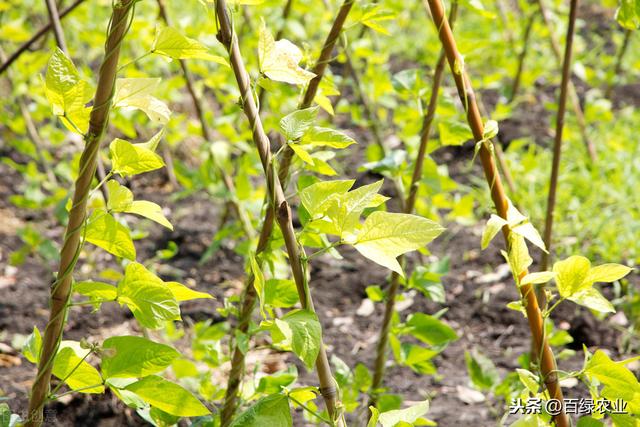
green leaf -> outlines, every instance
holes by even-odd
[[[208,293],[196,291],[178,282],[172,281],[169,282],[165,282],[165,284],[171,292],[176,300],[176,301],[180,302],[192,300],[197,299],[216,299]]]
[[[155,203],[148,201],[142,200],[138,200],[132,202],[130,206],[124,212],[130,213],[137,214],[154,221],[163,226],[173,231],[173,227],[171,224],[163,214],[161,206]]]
[[[326,227],[323,231],[343,237],[348,233],[353,234],[359,225],[359,218],[365,209],[371,207],[375,207],[389,199],[388,198],[377,194],[383,183],[383,179],[371,184],[362,186],[347,193],[337,194],[329,202],[325,213],[328,221],[332,222],[332,227]]]
[[[42,346],[42,337],[40,332],[38,328],[34,325],[32,333],[28,337],[24,344],[22,349],[22,353],[26,359],[30,362],[34,364],[38,364],[40,357],[40,353]]]
[[[466,123],[450,120],[443,120],[438,123],[438,126],[440,144],[444,146],[458,146],[473,138],[473,135]]]
[[[411,335],[423,342],[428,344],[437,346],[445,344],[458,339],[456,332],[449,326],[435,317],[422,313],[414,313],[409,318],[406,324],[410,329]]]
[[[571,295],[568,299],[580,305],[602,313],[615,313],[616,311],[614,307],[596,288],[591,287]]]
[[[269,396],[263,397],[241,414],[232,422],[231,427],[262,427],[266,426],[273,427],[289,427],[293,425],[289,407],[288,398],[282,394],[275,394]]]
[[[318,146],[327,146],[332,148],[341,149],[345,148],[353,144],[357,144],[355,140],[342,132],[329,128],[318,127],[314,127],[303,136],[302,141],[303,143]]]
[[[470,352],[465,350],[465,359],[470,378],[474,386],[480,390],[489,390],[499,382],[499,375],[492,361],[475,349]]]
[[[250,265],[251,271],[253,275],[253,285],[255,289],[258,296],[260,309],[261,314],[263,318],[268,318],[264,309],[265,301],[265,280],[263,272],[254,255],[250,255]]]
[[[157,28],[155,39],[151,51],[155,53],[175,59],[187,59],[194,58],[208,60],[224,65],[228,66],[227,61],[220,56],[210,54],[208,48],[198,41],[185,36],[175,29],[170,27],[164,27],[162,28]]]
[[[80,79],[78,72],[71,60],[57,47],[49,60],[45,78],[45,95],[52,106],[52,110],[55,115],[60,116],[62,121],[68,129],[74,132],[80,131],[82,133],[87,131],[91,107],[85,107],[92,96],[92,89],[88,83]]]
[[[140,144],[134,144],[116,137],[111,143],[109,148],[112,162],[112,172],[124,176],[134,175],[158,169],[164,166],[164,162],[160,156],[154,152],[146,148]]]
[[[553,267],[553,270],[556,274],[556,282],[560,296],[567,298],[587,288],[593,284],[586,281],[587,280],[591,267],[590,261],[586,258],[581,256],[572,256],[564,260],[556,262]]]
[[[288,143],[288,145],[295,153],[298,157],[306,163],[313,166],[315,163],[315,161],[309,152],[308,152],[303,148],[299,145],[294,143]]]
[[[487,140],[493,138],[498,134],[499,130],[498,123],[494,120],[488,120],[484,125],[483,135],[483,139]]]
[[[299,140],[313,124],[317,116],[318,110],[318,106],[295,111],[287,115],[280,120],[280,127],[285,137],[288,141]]]
[[[529,370],[516,368],[519,378],[523,385],[535,396],[537,395],[539,388],[539,378]]]
[[[632,414],[636,414],[640,413],[640,384],[633,373],[625,367],[623,363],[612,361],[603,350],[597,350],[585,366],[585,372],[588,376],[597,379],[604,386],[601,392],[602,397],[612,400],[621,399],[628,404],[627,410]]]
[[[273,307],[286,308],[294,306],[299,300],[299,298],[294,280],[280,279],[270,279],[266,281],[265,290],[265,303]]]
[[[543,241],[538,232],[526,216],[519,212],[509,199],[508,204],[507,219],[510,229],[515,233],[525,238],[543,251],[547,252]]]
[[[375,5],[363,14],[360,20],[362,24],[374,30],[375,31],[385,35],[391,35],[385,27],[381,25],[381,22],[392,20],[396,19],[396,15],[392,12],[384,10],[381,6]]]
[[[60,48],[56,47],[49,60],[45,76],[45,82],[47,90],[52,92],[46,96],[54,96],[61,95],[70,90],[80,81],[80,76],[74,64],[65,54]],[[50,102],[55,104],[58,102],[53,102],[50,98]]]
[[[325,212],[332,198],[339,194],[344,194],[352,187],[356,180],[336,180],[334,181],[321,181],[306,187],[300,191],[299,195],[302,205],[305,207],[312,219],[324,215]]]
[[[508,254],[506,257],[514,277],[519,278],[522,273],[526,271],[533,261],[529,254],[525,240],[521,235],[510,233],[509,238],[509,242],[510,242]]]
[[[272,80],[298,85],[306,84],[310,80],[315,77],[314,73],[305,70],[299,67],[299,63],[303,56],[301,50],[291,42],[285,39],[275,41],[272,35],[267,29],[263,20],[259,32],[258,55],[259,59],[260,71]]]
[[[371,416],[367,424],[367,427],[376,427],[378,424],[378,422],[380,414],[378,410],[378,409],[373,406],[369,406],[369,410],[371,411]]]
[[[275,320],[276,326],[284,338],[286,343],[290,344],[293,351],[305,364],[307,368],[312,369],[316,361],[320,349],[321,341],[321,326],[315,313],[307,310],[293,310],[281,318]]]
[[[172,347],[162,344],[156,343],[145,338],[133,336],[118,336],[106,339],[103,344],[103,349],[108,350],[103,353],[101,368],[104,378],[121,378],[142,377],[160,372],[169,366],[173,360],[179,357],[180,353]]]
[[[584,416],[579,419],[578,420],[576,427],[604,427],[604,423],[600,421],[589,416]]]
[[[133,392],[153,407],[157,408],[169,414],[184,417],[190,417],[201,416],[210,414],[210,412],[192,393],[177,384],[155,375],[150,375],[125,387],[125,390]]]
[[[87,281],[83,282],[74,283],[73,290],[78,293],[89,298],[94,301],[107,301],[105,300],[115,301],[117,297],[117,289],[115,286],[102,282]]]
[[[168,286],[160,279],[139,263],[133,262],[127,265],[124,278],[118,285],[118,301],[122,304],[126,304],[141,325],[151,329],[158,329],[163,327],[165,321],[180,320],[180,310],[176,299]]]
[[[429,408],[429,401],[426,400],[407,408],[400,410],[393,410],[381,413],[378,420],[382,425],[384,427],[393,427],[401,423],[407,423],[412,424],[415,422],[428,412]]]
[[[539,284],[546,283],[553,279],[557,274],[553,272],[546,271],[542,272],[529,273],[521,279],[521,285],[534,284]]]
[[[136,255],[136,251],[128,228],[121,224],[110,214],[104,211],[94,210],[87,222],[84,236],[85,240],[101,248],[114,255],[131,260],[135,260]]]
[[[415,215],[377,211],[367,217],[357,238],[354,246],[363,256],[404,276],[402,269],[396,259],[401,254],[421,248],[441,234],[444,229],[438,224],[430,220]]]
[[[635,30],[640,28],[640,2],[637,0],[620,0],[618,9],[616,11],[615,18],[619,24],[624,28],[628,30]]]
[[[120,78],[116,80],[113,104],[114,108],[137,109],[142,111],[153,121],[162,124],[166,124],[169,120],[171,112],[165,103],[154,97],[150,94],[156,89],[161,80],[160,78]]]
[[[494,214],[492,214],[483,232],[481,242],[481,248],[485,249],[493,239],[497,233],[501,230],[503,226],[508,224],[506,220]]]
[[[91,394],[95,393],[99,394],[104,392],[103,380],[98,371],[87,362],[82,360],[86,353],[78,355],[74,349],[63,342],[60,349],[55,357],[52,370],[53,375],[65,382],[69,388],[78,392]]]
[[[107,206],[108,210],[114,212],[124,212],[130,207],[134,199],[133,194],[127,187],[123,186],[116,180],[109,180],[106,184],[109,197],[108,196]]]
[[[605,282],[610,283],[619,280],[629,274],[633,269],[623,265],[619,264],[611,263],[607,263],[609,264],[604,264],[591,268],[588,275],[586,280],[591,283],[598,282]]]

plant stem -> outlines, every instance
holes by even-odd
[[[43,36],[51,30],[52,26],[51,22],[50,22],[35,33],[29,40],[24,43],[13,53],[6,59],[5,58],[0,66],[0,74],[2,74],[5,70],[37,41]],[[75,2],[61,12],[58,17],[63,18],[71,12],[86,0],[76,0]]]
[[[594,145],[587,135],[587,127],[583,111],[577,93],[575,86],[571,80],[569,80],[568,93],[580,132],[588,154],[592,162],[597,161],[597,153]],[[538,0],[538,5],[545,25],[549,34],[549,39],[552,49],[557,61],[558,65],[561,66],[563,59],[563,55],[558,41],[555,36],[552,23],[543,0]]]
[[[633,31],[626,29],[625,32],[624,38],[616,57],[616,62],[612,78],[609,83],[607,89],[605,93],[605,98],[610,99],[614,88],[616,77],[620,75],[622,71],[622,65],[623,59],[628,47]]]
[[[68,50],[67,48],[63,30],[61,24],[57,6],[55,0],[45,0],[51,24],[56,41],[57,46],[66,54],[68,55]]]
[[[467,120],[476,141],[482,141],[484,132],[483,123],[470,80],[465,70],[457,70],[456,64],[461,60],[452,31],[444,14],[444,10],[440,0],[427,0],[434,23],[437,29],[449,63],[462,105],[466,107]],[[536,347],[541,349],[540,354],[540,369],[551,397],[560,400],[564,406],[562,391],[559,385],[554,356],[545,337],[543,321],[536,296],[531,285],[524,285],[519,287],[522,296],[527,314],[527,318]],[[508,202],[495,162],[487,144],[482,143],[479,153],[486,178],[497,213],[505,220],[507,216]],[[565,411],[553,417],[557,427],[569,427],[570,423]],[[508,247],[510,231],[508,227],[504,227],[502,231]],[[523,271],[523,278],[527,271]]]
[[[80,236],[87,214],[86,209],[88,196],[96,168],[97,158],[101,140],[106,128],[108,115],[110,111],[115,83],[117,66],[121,44],[128,26],[131,12],[136,0],[124,0],[115,3],[105,46],[105,55],[100,70],[93,108],[90,115],[89,130],[85,138],[85,146],[80,160],[78,177],[75,184],[73,199],[61,252],[57,278],[51,288],[50,307],[50,317],[45,329],[38,371],[32,389],[26,427],[37,427],[43,423],[43,409],[49,390],[53,361],[63,334],[68,302],[70,298],[73,271],[80,251]]]
[[[440,86],[443,78],[446,58],[442,48],[435,67],[428,107],[423,119],[418,152],[414,165],[409,192],[403,204],[403,213],[412,213],[414,209],[420,182],[422,178],[424,162],[432,125],[435,117]],[[383,384],[387,358],[387,350],[392,317],[395,311],[395,304],[396,296],[400,283],[400,275],[392,271],[389,288],[385,305],[385,310],[381,328],[377,343],[376,354],[369,406],[375,406],[379,392]],[[454,0],[449,13],[449,20],[452,26],[457,16],[458,2]],[[405,256],[400,256],[397,261],[402,265]]]
[[[315,313],[314,306],[308,288],[303,262],[304,250],[297,240],[293,226],[291,212],[289,205],[285,198],[284,191],[274,167],[271,156],[270,143],[263,128],[257,107],[251,90],[250,77],[245,67],[239,47],[238,40],[228,13],[225,0],[216,0],[216,9],[219,26],[217,37],[229,53],[231,65],[241,94],[242,107],[252,129],[253,139],[259,154],[267,182],[268,191],[270,195],[270,205],[269,210],[275,210],[278,224],[282,232],[293,276],[301,303],[302,308]],[[325,349],[321,339],[319,354],[316,363],[320,386],[320,392],[323,396],[330,420],[341,420],[337,407],[338,394]],[[342,426],[343,422],[339,421],[338,425]]]
[[[514,78],[509,99],[509,102],[513,102],[515,99],[519,90],[522,75],[524,67],[524,63],[528,50],[529,40],[531,33],[532,28],[535,20],[535,13],[531,13],[528,19],[523,36],[522,48],[518,56],[518,62],[516,74]]]
[[[571,66],[574,34],[578,0],[571,0],[568,26],[563,63],[562,75],[556,120],[556,124],[552,163],[545,221],[544,236],[544,242],[548,252],[543,252],[541,260],[541,270],[546,271],[548,267],[549,259],[552,248],[552,232],[554,212],[556,200],[560,162],[562,147],[562,141],[568,90],[568,83],[571,78]],[[543,308],[546,302],[546,297],[544,291],[544,283],[537,287],[538,301]]]

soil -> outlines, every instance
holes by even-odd
[[[529,350],[530,336],[527,323],[521,314],[506,307],[507,303],[518,299],[517,291],[499,253],[502,242],[498,239],[485,251],[479,250],[482,225],[467,226],[451,223],[444,234],[430,246],[432,253],[450,258],[450,272],[442,279],[446,290],[446,303],[437,304],[416,293],[407,295],[413,301],[400,313],[403,317],[412,312],[434,313],[443,308],[449,309],[443,317],[461,336],[434,359],[439,372],[434,376],[417,375],[407,368],[392,366],[388,368],[385,383],[391,392],[402,394],[409,402],[431,397],[432,403],[428,417],[443,427],[496,425],[503,414],[502,402],[490,394],[485,402],[469,403],[468,391],[471,386],[464,360],[465,351],[477,348],[494,362],[502,378],[519,366],[517,358]],[[11,349],[12,340],[31,332],[34,325],[43,331],[48,314],[47,303],[55,265],[31,254],[18,269],[8,265],[9,255],[22,245],[16,230],[29,224],[56,242],[60,241],[63,230],[50,211],[16,209],[8,198],[24,189],[23,177],[5,164],[0,163],[0,306],[0,395],[7,398],[13,411],[24,415],[35,367]],[[186,324],[208,319],[221,320],[217,311],[224,297],[239,292],[243,279],[242,259],[233,251],[232,242],[227,242],[205,264],[199,261],[220,223],[222,203],[201,192],[176,201],[175,194],[162,172],[153,172],[134,182],[134,194],[168,207],[175,228],[173,232],[149,225],[149,236],[136,242],[139,260],[147,260],[171,241],[177,242],[179,252],[161,273],[166,278],[194,282],[199,290],[211,293],[217,300],[187,302],[180,305]],[[329,354],[337,356],[353,368],[359,362],[372,366],[383,308],[379,303],[368,317],[355,314],[366,298],[365,287],[386,284],[387,271],[368,262],[352,250],[340,250],[345,260],[337,261],[327,256],[317,257],[312,264],[311,286]],[[102,395],[74,395],[48,407],[49,425],[72,426],[138,426],[146,423],[136,414],[108,393]],[[556,325],[570,333],[574,340],[570,347],[577,349],[576,356],[560,362],[563,370],[580,368],[582,360],[581,346],[606,349],[614,358],[620,357],[621,333],[603,322],[599,322],[587,311],[568,304],[555,313]],[[73,307],[69,316],[64,338],[76,340],[88,337],[98,340],[114,334],[141,333],[127,309],[107,304],[94,314],[89,308]],[[505,144],[527,132],[539,141],[548,141],[549,118],[542,105],[553,98],[554,88],[546,86],[534,103],[522,103],[512,118],[501,122],[500,140]],[[440,149],[436,154],[437,162],[447,162],[453,179],[465,181],[473,147]],[[113,266],[109,256],[91,254],[81,260],[76,279],[89,279],[93,271]],[[614,90],[615,106],[638,101],[639,85],[628,85]],[[315,377],[289,355],[281,354],[280,358],[299,365],[300,383],[315,384]],[[586,391],[579,386],[565,389],[568,397],[584,397]],[[20,163],[26,161],[14,152],[5,151],[0,154]],[[494,103],[491,92],[483,95],[488,105]],[[359,183],[376,178],[360,173]],[[365,141],[370,136],[358,129]],[[304,423],[298,415],[296,425]]]

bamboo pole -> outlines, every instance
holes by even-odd
[[[619,76],[622,71],[622,64],[624,56],[628,48],[631,37],[633,31],[626,29],[625,32],[624,38],[616,56],[616,63],[614,68],[614,72],[611,80],[609,83],[605,93],[605,98],[610,99],[613,91],[616,77]]]
[[[443,77],[446,60],[444,51],[442,48],[435,67],[428,107],[423,119],[418,152],[415,162],[408,194],[403,204],[403,212],[409,214],[413,213],[423,169],[429,138],[437,107],[438,96]],[[400,277],[398,273],[392,272],[389,290],[388,288],[383,321],[377,343],[373,377],[371,389],[370,405],[376,405],[378,394],[383,384],[387,358],[387,351],[391,322],[395,309],[396,296],[400,283]],[[458,2],[454,0],[449,13],[449,21],[452,27],[457,16]],[[402,265],[405,257],[401,255],[397,261]]]
[[[428,5],[446,55],[462,104],[465,108],[468,122],[476,141],[482,141],[484,137],[484,126],[469,77],[464,69],[460,70],[461,56],[458,51],[454,37],[446,17],[440,0],[424,0]],[[570,427],[570,422],[564,410],[563,394],[559,383],[555,359],[546,339],[542,316],[534,290],[531,285],[521,285],[519,289],[524,300],[524,304],[530,329],[536,348],[540,348],[540,370],[550,398],[559,399],[563,404],[563,411],[552,418],[558,427]],[[497,213],[505,220],[507,216],[508,202],[493,156],[485,143],[482,143],[479,154],[485,175]],[[503,227],[503,235],[508,246],[510,234],[509,227]]]
[[[552,231],[557,191],[559,170],[562,148],[562,141],[568,89],[568,83],[571,78],[571,66],[574,34],[578,0],[570,0],[570,10],[563,63],[562,75],[556,120],[556,125],[553,152],[552,166],[549,183],[549,188],[545,221],[544,235],[543,239],[548,252],[543,252],[541,260],[541,270],[545,272],[548,268],[550,255],[552,248]],[[546,297],[544,291],[544,285],[540,284],[538,288],[538,300],[543,308],[546,304]]]
[[[52,26],[51,22],[50,22],[35,33],[30,39],[25,42],[0,65],[0,75],[16,60],[20,57],[20,55],[26,51],[37,41],[51,30]],[[77,0],[58,14],[61,19],[65,17],[85,1],[86,0]]]
[[[592,162],[597,161],[597,152],[595,146],[588,136],[587,131],[587,126],[583,111],[579,100],[575,86],[571,80],[568,82],[568,94],[584,144]],[[538,0],[538,3],[543,21],[549,33],[549,41],[553,52],[559,66],[561,66],[563,59],[563,55],[559,42],[555,36],[552,23],[543,0]]]
[[[45,0],[51,24],[56,41],[56,43],[61,50],[66,54],[68,54],[68,50],[67,48],[63,30],[61,24],[57,6],[55,0]]]
[[[297,240],[293,226],[290,207],[286,200],[283,188],[278,175],[275,171],[270,149],[270,142],[265,134],[251,88],[250,77],[245,67],[239,47],[238,40],[229,17],[225,0],[216,0],[216,10],[219,27],[217,36],[219,40],[226,48],[229,53],[231,65],[241,94],[241,100],[243,109],[252,129],[253,140],[259,153],[266,178],[271,205],[268,209],[274,211],[278,225],[282,232],[292,272],[302,307],[315,313],[315,310],[308,285],[304,264],[306,256],[303,249]],[[338,407],[338,394],[324,345],[321,341],[319,355],[315,363],[320,385],[320,392],[324,399],[330,419],[337,421],[337,425],[344,426]]]
[[[81,248],[80,238],[85,224],[87,200],[96,168],[97,157],[102,137],[106,129],[113,95],[121,44],[132,19],[132,13],[136,0],[123,0],[114,4],[105,47],[105,55],[100,70],[88,132],[85,137],[85,146],[80,161],[79,173],[75,185],[72,204],[61,253],[57,278],[51,288],[50,307],[50,317],[45,329],[37,376],[32,387],[26,427],[36,427],[41,425],[43,421],[42,411],[48,397],[53,361],[62,338],[68,304],[71,294],[72,276]]]
[[[227,427],[231,422],[237,406],[237,396],[245,365],[245,355],[238,346],[234,344],[232,360],[232,368],[228,379],[222,413],[222,426]],[[331,29],[326,39],[317,62],[312,70],[319,81],[323,76],[328,63],[331,59],[331,55],[354,0],[345,0],[335,19]],[[256,292],[253,283],[255,277],[251,273],[245,281],[241,306],[237,328],[242,333],[246,333],[250,322],[257,298]],[[273,229],[275,216],[273,209],[267,209],[263,222],[256,251],[256,258],[258,265],[262,266],[262,255],[268,246]],[[278,165],[278,179],[282,183],[287,181],[292,158],[286,156],[286,150]],[[299,109],[309,108],[317,92],[319,84],[312,85],[308,84],[303,100],[299,105]]]
[[[520,85],[521,81],[521,77],[523,72],[525,59],[528,51],[528,46],[532,28],[535,20],[535,13],[532,13],[528,18],[523,37],[523,45],[521,50],[518,56],[518,62],[516,74],[513,81],[511,91],[509,98],[509,102],[513,102],[515,99],[519,90]]]

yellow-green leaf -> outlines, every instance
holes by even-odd
[[[206,46],[194,39],[185,36],[175,29],[171,27],[157,28],[155,39],[151,51],[155,53],[175,59],[187,59],[194,58],[212,61],[227,66],[229,65],[226,60],[220,56],[211,54]]]
[[[112,141],[109,148],[112,164],[112,171],[123,176],[128,176],[150,171],[163,167],[164,163],[162,159],[159,155],[139,144],[131,144],[130,142],[117,138]]]
[[[363,256],[404,276],[402,269],[396,258],[401,254],[421,248],[441,234],[445,229],[435,222],[415,215],[377,211],[367,217],[357,237],[354,246]]]
[[[125,387],[125,390],[131,391],[137,395],[150,405],[172,415],[182,417],[192,417],[208,415],[210,412],[193,394],[179,385],[155,375],[150,375]]]
[[[130,206],[124,212],[130,213],[137,214],[152,220],[165,227],[173,231],[173,227],[164,215],[161,208],[158,204],[148,201],[141,200],[137,200],[132,202]]]
[[[553,279],[557,275],[553,272],[545,271],[543,272],[530,273],[523,277],[521,281],[521,285],[532,284],[537,284],[546,283]]]
[[[95,210],[87,221],[85,233],[85,240],[117,256],[131,260],[135,260],[136,254],[136,250],[130,235],[128,228],[121,224],[111,215],[105,211]]]
[[[602,313],[613,313],[616,311],[613,305],[594,287],[589,287],[570,296],[568,299],[580,305]]]
[[[564,260],[554,263],[553,270],[556,274],[556,282],[560,296],[567,298],[580,291],[591,286],[593,283],[587,281],[591,266],[590,262],[587,258],[580,256],[572,256]]]
[[[299,144],[293,143],[288,143],[289,147],[293,150],[298,157],[306,163],[312,165],[314,165],[314,160],[312,156],[301,146]]]
[[[303,56],[301,50],[291,42],[285,39],[275,41],[272,35],[267,29],[263,20],[259,34],[258,53],[261,72],[272,80],[284,82],[299,85],[305,84],[310,80],[315,77],[314,73],[304,70],[298,65]]]
[[[106,184],[109,197],[107,203],[108,210],[114,212],[122,212],[128,209],[131,205],[133,201],[133,194],[127,187],[123,186],[115,180],[109,180]]]
[[[507,259],[512,271],[514,277],[519,278],[522,273],[531,265],[533,261],[529,254],[525,239],[520,235],[512,233],[509,236],[509,250]]]
[[[490,218],[487,222],[487,224],[483,232],[481,242],[481,248],[484,249],[488,246],[490,242],[501,229],[505,225],[507,225],[507,221],[500,217],[494,214],[492,214]]]
[[[619,280],[625,276],[632,271],[632,268],[619,264],[612,263],[608,263],[593,267],[590,270],[586,280],[593,283],[596,282],[607,282],[605,283],[613,282]]]
[[[169,282],[164,282],[169,289],[173,295],[175,299],[179,302],[192,300],[197,299],[214,299],[214,297],[207,293],[203,292],[196,291],[178,282],[173,281]]]
[[[151,95],[160,82],[161,78],[121,78],[116,80],[115,91],[113,103],[114,108],[138,109],[144,112],[152,121],[164,124],[168,122],[171,113],[166,104]]]

